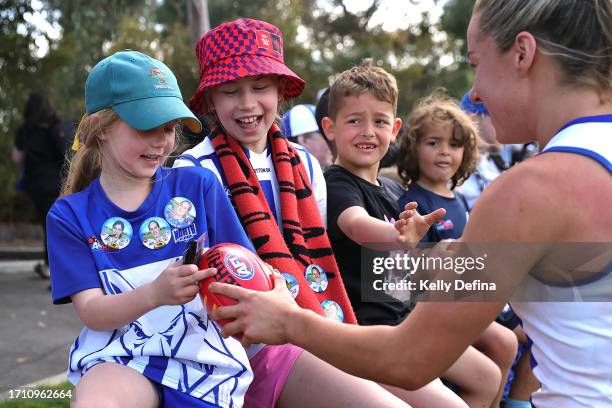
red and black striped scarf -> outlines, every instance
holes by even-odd
[[[300,306],[324,315],[321,302],[325,300],[332,300],[338,303],[344,312],[344,322],[356,324],[356,318],[345,290],[325,229],[306,170],[297,152],[280,132],[277,126],[273,125],[268,134],[269,143],[271,147],[276,174],[279,186],[282,221],[282,234],[271,211],[257,177],[239,142],[232,137],[227,137],[220,127],[215,128],[209,136],[224,173],[233,202],[241,222],[260,257],[281,272],[289,273],[297,279],[300,288],[296,300]],[[327,274],[328,286],[325,291],[318,293],[313,291],[305,277],[305,270],[311,263],[321,266]]]

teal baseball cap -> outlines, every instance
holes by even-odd
[[[199,133],[203,127],[200,122],[184,103],[175,76],[165,64],[140,52],[131,50],[124,50],[115,53],[96,64],[91,71],[86,81],[85,90],[86,114],[92,114],[106,108],[110,108],[118,114],[120,118],[133,128],[142,131],[147,131],[153,129],[173,120],[182,120],[194,133]]]

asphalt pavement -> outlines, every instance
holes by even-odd
[[[52,304],[49,288],[49,281],[41,279],[34,271],[34,267],[40,260],[36,259],[42,255],[41,248],[37,247],[7,248],[0,245],[0,400],[4,399],[9,390],[35,383],[56,383],[64,381],[70,347],[82,327],[81,323],[71,304],[58,306]]]

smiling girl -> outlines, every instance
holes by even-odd
[[[421,241],[435,243],[447,239],[460,239],[468,220],[469,207],[465,197],[454,188],[462,184],[474,170],[478,159],[478,145],[480,141],[478,131],[470,117],[462,111],[456,101],[440,92],[435,92],[420,102],[410,116],[408,129],[401,139],[398,172],[408,190],[399,200],[400,207],[411,201],[417,201],[419,210],[426,213],[442,207],[447,211],[445,216],[432,225]],[[517,351],[517,340],[511,331],[493,322],[473,344],[475,348],[470,347],[443,376],[461,387],[464,399],[474,406],[473,401],[481,401],[486,388],[483,382],[478,380],[479,372],[492,361],[498,366],[501,374],[491,406],[498,406],[500,401],[507,377]]]
[[[325,230],[326,198],[325,181],[318,161],[302,146],[289,142],[275,123],[280,102],[293,98],[303,91],[305,82],[284,64],[282,34],[277,27],[265,22],[246,18],[224,23],[206,33],[197,46],[196,53],[200,63],[201,83],[189,106],[198,114],[204,114],[213,125],[211,133],[199,144],[176,160],[174,166],[201,166],[211,169],[224,185],[245,230],[262,259],[283,273],[294,289],[295,300],[300,306],[325,316],[325,309],[332,303],[339,309],[346,323],[355,323],[356,319],[352,309]],[[246,395],[245,404],[252,407],[367,406],[399,406],[404,404],[377,384],[354,377],[334,368],[294,345],[270,346],[255,345],[247,350],[255,377]],[[327,287],[313,290],[307,279],[315,265],[326,273]]]
[[[197,215],[186,230],[206,236],[208,245],[224,242],[234,242],[251,247],[219,183],[210,171],[201,168],[171,169],[161,166],[175,146],[176,123],[181,119],[194,131],[200,130],[200,123],[184,104],[174,75],[163,63],[136,51],[125,50],[114,54],[99,62],[90,72],[85,87],[86,117],[81,121],[79,140],[62,196],[52,207],[47,218],[53,302],[59,304],[71,302],[85,326],[72,346],[69,358],[68,380],[76,384],[74,407],[221,407],[240,406],[253,376],[244,350],[235,339],[223,339],[217,326],[207,318],[207,310],[198,297],[198,283],[207,271],[179,262],[188,243],[170,236],[169,217],[164,219],[165,209],[177,196],[192,202]]]

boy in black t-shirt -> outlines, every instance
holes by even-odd
[[[415,212],[416,204],[408,204],[401,216],[395,199],[377,177],[380,161],[399,132],[402,121],[395,117],[398,91],[395,78],[381,68],[370,66],[366,63],[343,72],[331,87],[329,95],[329,116],[322,119],[322,125],[327,137],[335,143],[337,154],[336,162],[325,173],[328,198],[328,234],[350,299],[360,324],[398,324],[407,313],[406,305],[389,297],[383,302],[362,302],[362,292],[361,265],[372,265],[369,259],[362,259],[362,246],[381,250],[385,244],[400,244],[405,247],[411,247],[422,238],[434,221],[444,214],[443,210],[434,212],[424,217]],[[377,252],[367,251],[373,257]],[[380,256],[388,256],[384,251]],[[364,272],[371,274],[371,269]]]
[[[423,217],[415,211],[416,203],[408,203],[401,214],[395,197],[377,176],[380,161],[397,135],[401,126],[401,119],[395,117],[398,91],[395,78],[382,69],[362,64],[342,73],[331,87],[329,95],[329,116],[322,119],[322,125],[327,137],[335,143],[337,154],[335,162],[325,173],[328,199],[328,234],[350,300],[360,325],[398,325],[410,311],[404,303],[374,289],[374,258],[387,258],[392,256],[387,250],[401,248],[411,249],[423,238],[430,226],[445,214],[445,209],[439,209]],[[495,397],[501,376],[498,367],[471,346],[444,375],[460,386],[463,401],[488,406]],[[431,383],[437,397],[444,398],[451,392],[438,382]],[[375,301],[363,301],[364,296]]]

